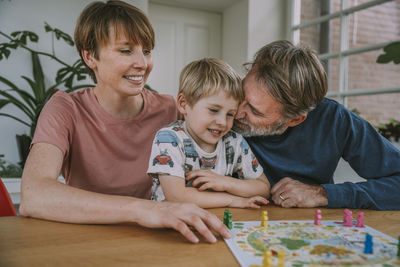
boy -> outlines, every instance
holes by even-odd
[[[203,208],[224,207],[259,208],[261,204],[268,204],[270,185],[249,146],[242,136],[230,130],[239,104],[243,97],[240,78],[232,68],[226,63],[217,59],[208,58],[192,62],[185,67],[180,76],[179,93],[177,99],[178,108],[184,117],[185,121],[177,121],[158,131],[154,140],[147,173],[153,177],[152,199],[159,201],[192,202]]]

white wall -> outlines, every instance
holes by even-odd
[[[248,5],[248,39],[247,60],[251,60],[256,52],[262,47],[268,43],[278,40],[285,39],[286,35],[286,24],[285,20],[286,16],[286,1],[278,0],[270,0],[266,1],[254,0],[249,0]]]
[[[278,0],[270,0],[266,1],[256,0],[242,0],[223,11],[223,59],[225,60],[240,73],[244,75],[245,71],[242,65],[252,59],[256,51],[266,44],[276,40],[285,39],[286,33],[286,25],[285,21],[286,15],[286,1]]]
[[[0,30],[8,34],[18,30],[27,30],[35,32],[39,35],[39,44],[28,45],[34,48],[43,51],[51,52],[51,35],[44,32],[44,23],[45,21],[54,28],[57,28],[73,36],[75,23],[81,11],[91,0],[73,0],[68,1],[60,0],[0,0]],[[22,49],[13,51],[8,59],[0,61],[0,74],[17,85],[28,89],[27,83],[19,76],[24,75],[28,77],[32,77],[31,68],[31,62],[29,54]],[[5,154],[5,158],[10,161],[16,163],[19,159],[15,135],[24,133],[29,134],[29,128],[11,119],[0,116],[0,154]],[[74,47],[66,46],[63,41],[55,41],[55,47],[56,55],[66,62],[71,63],[75,62],[79,57]],[[43,60],[42,63],[44,69],[46,70],[45,75],[48,79],[55,77],[56,70],[61,66],[53,62]],[[0,112],[10,113],[22,119],[27,119],[17,109],[9,106],[3,109]],[[148,0],[131,0],[130,3],[135,5],[147,12],[148,6]],[[8,41],[5,37],[0,36],[0,43]],[[0,88],[5,89],[4,85],[0,83]]]
[[[223,23],[222,59],[226,61],[237,71],[243,75],[244,71],[242,67],[242,64],[247,61],[248,39],[248,0],[243,0],[224,10],[223,15]]]

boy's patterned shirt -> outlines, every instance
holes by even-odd
[[[152,196],[152,200],[161,201],[165,200],[163,192],[158,178],[158,174],[165,174],[180,177],[185,180],[185,174],[192,170],[205,169],[209,169],[220,175],[229,176],[240,179],[255,179],[260,177],[263,171],[245,139],[241,135],[231,131],[227,133],[224,137],[220,139],[214,152],[209,153],[202,150],[185,130],[185,123],[182,121],[177,121],[158,131],[154,139],[147,173],[153,178]],[[185,186],[191,186],[192,181],[188,181]]]

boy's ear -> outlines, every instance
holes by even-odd
[[[95,66],[96,68],[95,59],[93,53],[87,50],[82,49],[81,54],[83,59],[87,66],[93,70],[94,70]]]
[[[177,106],[179,111],[182,115],[186,115],[187,114],[186,109],[188,106],[188,105],[187,101],[185,97],[181,92],[179,95],[178,93],[177,100]]]

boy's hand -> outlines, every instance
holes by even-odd
[[[192,182],[193,187],[197,187],[199,191],[204,191],[208,189],[211,189],[215,191],[228,191],[229,183],[232,183],[231,182],[233,178],[221,175],[215,173],[210,170],[196,170],[189,172],[186,177],[186,181],[193,180],[193,184]]]
[[[266,205],[270,202],[268,200],[260,196],[255,196],[253,197],[247,198],[239,197],[235,198],[229,206],[229,207],[236,208],[252,208],[257,209],[261,207],[261,205]]]

